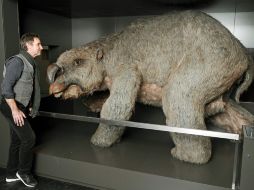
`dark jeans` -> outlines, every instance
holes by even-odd
[[[33,159],[33,154],[32,149],[35,143],[35,135],[33,130],[27,118],[24,118],[24,125],[21,127],[17,126],[14,122],[12,115],[11,109],[10,108],[4,99],[2,99],[2,101],[0,105],[0,110],[7,120],[9,124],[10,128],[10,133],[11,141],[9,149],[9,155],[7,165],[7,175],[14,175],[18,170],[20,174],[29,174],[31,170]],[[20,110],[28,117],[27,110],[23,105],[17,102],[17,105]]]

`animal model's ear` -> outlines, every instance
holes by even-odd
[[[97,60],[101,60],[102,59],[104,54],[103,49],[99,48],[98,47],[96,56]]]

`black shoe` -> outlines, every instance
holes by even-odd
[[[12,175],[7,175],[6,180],[6,182],[9,182],[7,183],[12,182],[19,181],[20,179],[14,174]]]
[[[25,185],[28,187],[34,187],[38,184],[36,180],[34,179],[32,175],[24,174],[19,174],[17,171],[16,175],[24,184]]]

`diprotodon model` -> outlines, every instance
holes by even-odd
[[[251,124],[254,120],[253,115],[239,105],[239,98],[242,93],[251,84],[253,77],[253,60],[246,52],[246,48],[219,22],[210,16],[199,11],[174,11],[164,15],[141,18],[128,25],[123,31],[106,36],[77,48],[70,49],[59,56],[56,62],[48,67],[48,76],[50,83],[50,93],[57,97],[68,98],[77,98],[82,95],[88,95],[96,91],[110,90],[110,95],[103,104],[100,114],[101,118],[116,120],[128,120],[131,116],[136,102],[157,106],[161,106],[165,115],[167,125],[179,127],[198,129],[206,129],[205,118],[209,119],[219,126],[223,127],[231,132],[240,133],[243,124]],[[209,137],[205,137],[172,133],[171,137],[175,145],[171,152],[174,157],[187,162],[200,164],[208,162],[211,156],[211,142]],[[101,147],[108,147],[120,140],[125,128],[100,124],[90,141],[94,144]]]

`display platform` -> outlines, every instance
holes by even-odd
[[[38,141],[36,149],[36,156],[35,171],[39,175],[101,189],[134,190],[146,189],[147,190],[161,190],[168,189],[181,190],[185,189],[192,190],[204,189],[209,190],[213,190],[231,189],[233,176],[234,153],[235,145],[232,141],[220,139],[212,139],[213,149],[213,154],[209,163],[202,165],[196,165],[183,162],[173,158],[170,154],[170,149],[174,146],[167,132],[128,128],[127,129],[120,143],[115,145],[110,148],[100,148],[95,146],[90,143],[90,139],[93,133],[96,129],[97,124],[59,119],[40,117],[35,120],[34,125]],[[132,120],[140,122],[163,124],[165,119],[160,108],[156,108],[148,106],[138,105]],[[73,102],[66,102],[56,101],[50,111],[57,112],[73,114]],[[92,114],[83,109],[83,113]],[[50,110],[42,106],[45,111]],[[81,114],[83,108],[79,108]]]

